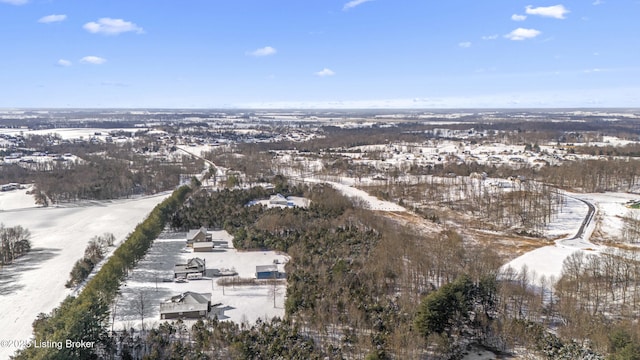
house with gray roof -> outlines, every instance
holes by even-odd
[[[202,227],[201,228],[189,231],[186,238],[188,247],[189,246],[193,246],[194,242],[206,242],[208,236],[207,232],[207,228]]]
[[[174,278],[186,278],[190,274],[195,274],[199,273],[203,276],[205,275],[206,267],[206,261],[203,259],[195,257],[197,258],[192,258],[187,261],[187,263],[181,264],[175,264],[174,269]]]
[[[188,319],[193,319],[206,318],[211,310],[211,293],[197,293],[188,291],[175,296],[174,296],[160,304],[160,319],[175,319],[179,318]]]

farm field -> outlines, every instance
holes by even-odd
[[[25,190],[0,193],[0,203],[12,209],[0,211],[0,222],[7,226],[21,226],[28,229],[31,233],[32,250],[13,264],[0,269],[0,316],[3,320],[3,324],[0,328],[0,338],[4,339],[25,340],[30,338],[32,331],[31,324],[39,313],[52,311],[67,296],[73,291],[64,287],[75,262],[83,256],[86,245],[92,237],[111,232],[116,237],[116,245],[145,218],[152,208],[170,194],[166,193],[141,198],[109,201],[95,201],[69,204],[45,208],[35,206],[30,195],[25,194]],[[17,349],[0,348],[0,358],[6,358]]]

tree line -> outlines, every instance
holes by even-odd
[[[85,280],[97,264],[103,259],[108,247],[113,246],[115,239],[114,235],[110,233],[107,233],[101,236],[94,236],[89,242],[85,250],[83,258],[77,261],[74,265],[70,274],[70,278],[65,285],[66,287],[71,288],[78,285]]]
[[[173,189],[180,184],[180,175],[198,173],[204,166],[202,160],[194,159],[187,155],[173,153],[168,160],[144,154],[151,150],[159,150],[159,146],[152,137],[141,138],[125,143],[94,143],[86,141],[74,143],[61,143],[60,138],[53,135],[33,135],[26,138],[27,147],[51,154],[69,153],[76,156],[75,160],[63,157],[44,162],[38,162],[23,164],[10,164],[0,167],[0,179],[4,182],[34,183],[33,194],[37,203],[45,206],[56,203],[83,200],[102,200],[127,197],[144,194],[150,194]],[[172,149],[167,147],[166,152],[170,153]]]
[[[183,186],[174,191],[172,195],[156,206],[142,223],[138,224],[134,230],[118,248],[100,270],[86,285],[78,297],[67,297],[58,307],[48,314],[40,313],[33,324],[33,333],[35,341],[77,341],[95,342],[96,346],[92,348],[65,348],[61,349],[29,347],[20,351],[15,355],[14,359],[99,359],[98,353],[111,353],[113,342],[108,333],[107,328],[110,306],[117,294],[118,289],[123,278],[145,254],[149,247],[165,227],[171,216],[192,191],[189,187]]]

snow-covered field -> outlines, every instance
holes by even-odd
[[[61,128],[37,130],[21,129],[10,129],[0,128],[0,134],[13,135],[11,136],[21,135],[25,136],[34,135],[39,135],[58,134],[63,139],[79,139],[81,138],[88,139],[94,136],[105,136],[112,132],[118,132],[118,131],[134,133],[147,130],[146,128],[113,128],[109,129],[103,128]]]
[[[284,316],[284,304],[286,289],[284,282],[276,286],[275,306],[272,285],[231,286],[220,287],[216,281],[222,277],[210,277],[199,280],[191,280],[185,283],[166,282],[162,279],[173,279],[174,264],[183,263],[195,256],[205,260],[207,269],[234,269],[240,278],[255,278],[256,265],[272,265],[276,259],[279,272],[284,273],[284,264],[289,260],[288,256],[271,251],[239,251],[233,247],[232,236],[225,231],[209,231],[213,240],[226,240],[229,246],[212,252],[195,252],[186,246],[186,236],[156,240],[143,260],[140,261],[128,279],[121,288],[121,296],[116,307],[115,330],[134,328],[141,328],[140,314],[135,309],[142,291],[148,310],[145,310],[145,328],[147,329],[161,322],[159,308],[160,302],[186,291],[212,294],[211,305],[220,303],[223,313],[219,316],[219,320],[227,320],[239,323],[245,322],[254,323],[258,318],[267,319]]]
[[[30,190],[32,186],[28,185],[23,189],[14,190],[10,191],[0,192],[0,223],[2,222],[3,216],[3,212],[12,210],[33,208],[37,207],[34,200],[32,196],[26,194],[26,192]]]
[[[632,209],[627,207],[626,204],[629,200],[640,201],[640,195],[625,193],[596,193],[592,194],[588,194],[583,198],[595,204],[601,217],[600,230],[603,236],[609,239],[619,237],[623,225],[623,221],[622,217],[629,216],[633,213],[640,214],[640,209]]]
[[[579,229],[582,222],[587,214],[588,209],[587,205],[579,200],[574,195],[576,194],[569,194],[569,196],[564,196],[565,202],[554,219],[548,224],[545,230],[545,235],[552,238],[561,237],[574,236]],[[582,194],[579,198],[583,198]]]
[[[503,268],[510,267],[519,272],[525,265],[534,284],[539,285],[543,275],[547,280],[553,279],[557,280],[561,277],[563,261],[574,252],[581,251],[589,253],[597,253],[603,250],[604,246],[593,244],[590,240],[591,235],[598,224],[594,219],[586,229],[582,238],[572,240],[588,211],[587,206],[576,198],[583,199],[593,204],[596,208],[596,218],[599,223],[600,229],[606,234],[615,235],[619,234],[622,224],[620,217],[625,215],[628,210],[625,205],[627,201],[640,199],[639,195],[623,193],[591,193],[578,195],[574,194],[567,197],[567,202],[559,216],[548,226],[547,233],[551,236],[563,236],[553,245],[536,249],[508,262]]]
[[[340,178],[340,182],[334,181],[323,180],[315,178],[305,178],[301,181],[312,183],[324,183],[328,184],[348,197],[357,199],[363,202],[369,210],[382,211],[405,212],[405,208],[395,203],[378,199],[377,197],[370,195],[366,192],[348,184],[354,183],[355,179],[347,178]]]
[[[113,233],[117,243],[121,241],[146,217],[153,207],[166,198],[171,193],[166,193],[142,198],[112,201],[95,201],[45,208],[36,207],[31,196],[25,194],[26,190],[17,190],[0,193],[0,222],[7,226],[22,226],[31,232],[32,251],[11,265],[0,269],[0,318],[2,322],[0,329],[0,339],[25,340],[31,336],[32,330],[31,324],[40,312],[49,312],[58,305],[72,291],[64,287],[74,263],[82,257],[87,243],[92,237],[106,233]],[[4,359],[14,352],[14,348],[0,348],[0,359]]]

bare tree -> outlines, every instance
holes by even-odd
[[[133,301],[133,307],[136,312],[140,317],[141,321],[141,329],[144,333],[145,328],[144,327],[144,318],[149,310],[147,304],[149,300],[147,294],[142,290],[140,290]]]
[[[273,298],[273,307],[276,308],[276,302],[277,296],[281,293],[281,289],[278,286],[280,282],[277,278],[276,280],[275,273],[272,278],[268,280],[269,288],[268,296]]]

